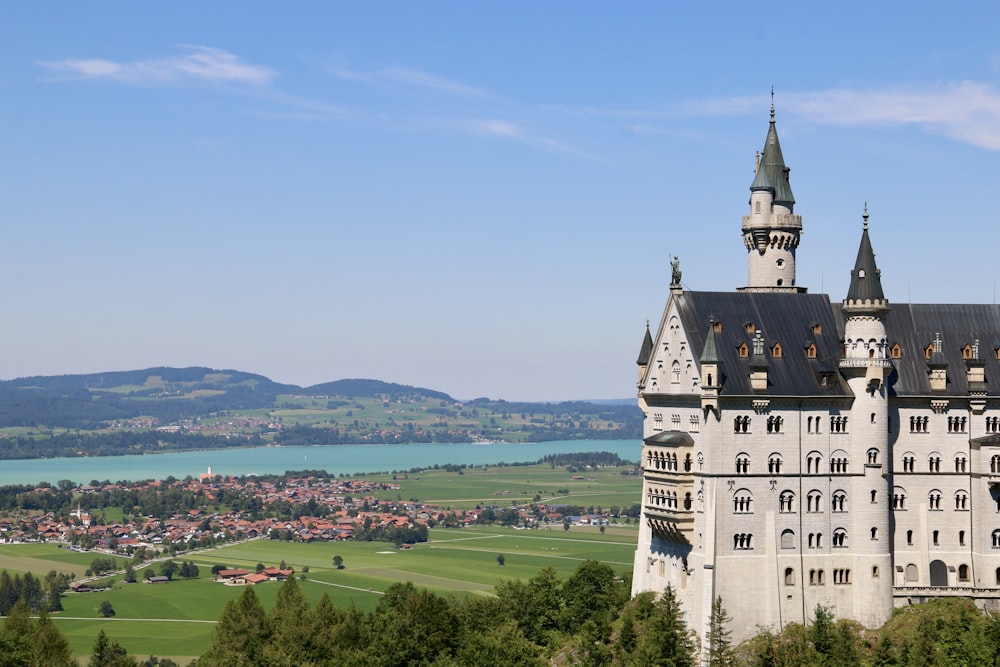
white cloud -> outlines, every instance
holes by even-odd
[[[41,66],[81,78],[95,80],[111,80],[134,84],[160,83],[186,81],[231,82],[259,85],[268,85],[276,74],[271,68],[248,64],[240,60],[238,56],[223,50],[199,46],[188,46],[185,53],[176,57],[130,62],[116,62],[100,59],[85,59],[42,62]]]
[[[493,93],[446,78],[425,72],[417,69],[397,67],[387,68],[366,72],[353,69],[342,59],[338,59],[328,70],[330,74],[342,79],[370,84],[391,83],[420,88],[449,95],[463,97],[474,97],[488,99],[499,99]]]
[[[477,120],[469,122],[468,127],[469,131],[475,134],[515,139],[520,138],[524,135],[520,127],[507,121],[499,120]]]

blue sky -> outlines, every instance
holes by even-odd
[[[798,256],[798,285],[842,299],[856,252],[865,201],[888,299],[899,302],[995,302],[1000,125],[1000,9],[993,3],[855,3],[507,2],[393,3],[3,3],[0,7],[0,212],[4,240],[0,377],[123,370],[157,365],[237,368],[302,386],[345,377],[367,377],[431,387],[464,399],[482,396],[520,400],[627,397],[634,392],[635,360],[646,320],[658,321],[668,292],[670,255],[678,254],[688,290],[730,290],[746,282],[746,257],[740,235],[755,158],[766,134],[772,84],[781,141],[805,230]]]

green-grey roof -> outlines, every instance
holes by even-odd
[[[880,279],[880,272],[876,264],[875,257],[869,235],[867,223],[867,212],[866,219],[854,269],[851,274],[851,281],[847,296],[847,301],[863,302],[868,301],[885,301],[884,294]]]
[[[795,200],[790,186],[789,175],[790,170],[785,164],[776,129],[773,110],[757,176],[750,190],[759,189],[758,182],[763,183],[765,178],[774,192],[774,202],[794,204]],[[759,172],[766,172],[763,176]]]
[[[648,365],[649,359],[652,353],[653,347],[653,343],[648,323],[647,325],[643,341],[639,355],[636,364],[642,366]]]
[[[709,325],[704,347],[700,359],[701,363],[709,363],[718,364],[722,361],[718,350],[715,335],[715,329],[716,321],[713,315],[709,321]]]

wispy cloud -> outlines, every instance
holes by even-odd
[[[130,62],[118,62],[101,59],[74,59],[58,61],[47,61],[39,63],[43,67],[78,79],[95,80],[109,80],[132,84],[167,83],[189,81],[196,81],[216,83],[241,83],[261,86],[269,84],[276,76],[275,71],[267,67],[245,63],[237,56],[224,50],[201,46],[184,46],[185,53],[174,57]]]
[[[330,74],[342,79],[375,85],[388,83],[424,89],[452,96],[491,99],[498,99],[498,96],[488,91],[447,78],[411,68],[395,67],[366,71],[352,69],[347,63],[341,60],[327,70]]]
[[[884,90],[858,90],[842,89],[794,95],[788,102],[790,111],[816,122],[839,125],[914,125],[959,141],[991,150],[1000,150],[1000,91],[991,85],[972,82],[959,82],[931,88],[896,88]]]

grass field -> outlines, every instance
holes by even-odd
[[[300,584],[313,604],[326,592],[337,605],[370,611],[377,605],[383,591],[395,582],[409,581],[443,594],[466,595],[490,595],[497,581],[507,578],[530,578],[549,565],[564,579],[585,559],[596,559],[610,564],[617,573],[629,572],[636,544],[636,530],[628,527],[608,527],[603,535],[595,528],[516,530],[492,526],[461,529],[431,529],[431,541],[403,551],[383,542],[351,542],[308,544],[258,540],[183,557],[200,565],[201,577],[190,580],[176,580],[164,585],[116,583],[112,590],[78,594],[70,593],[63,597],[64,612],[53,616],[78,656],[88,655],[100,629],[134,655],[170,657],[183,664],[207,649],[215,622],[227,601],[242,594],[241,587],[231,587],[210,581],[210,568],[215,564],[253,569],[258,562],[276,566],[282,559],[300,574],[306,565],[311,570]],[[74,552],[48,544],[0,545],[0,570],[43,573],[53,569],[83,571],[96,554]],[[257,586],[256,591],[266,610],[272,606],[280,584],[269,582]],[[99,619],[97,608],[107,599],[118,614],[115,619]],[[335,554],[343,557],[345,569],[336,570],[331,563]],[[505,555],[505,566],[499,566],[496,555]]]

